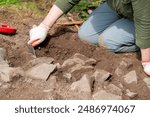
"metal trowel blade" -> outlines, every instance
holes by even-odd
[[[28,45],[29,52],[32,53],[36,58],[36,53],[34,47],[32,45]]]

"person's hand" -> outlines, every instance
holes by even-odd
[[[48,26],[45,25],[41,23],[39,26],[34,25],[32,29],[31,29],[29,33],[30,39],[28,42],[28,44],[32,45],[34,47],[38,45],[44,41],[47,35],[49,29]]]
[[[142,65],[145,73],[149,76],[150,76],[150,61],[148,62],[142,62]]]

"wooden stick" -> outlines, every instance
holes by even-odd
[[[72,17],[69,17],[69,18],[72,22],[75,21]],[[78,31],[79,29],[79,27],[76,23],[75,26]]]
[[[79,25],[83,23],[83,21],[73,21],[69,22],[57,23],[59,25]]]

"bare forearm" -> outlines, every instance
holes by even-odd
[[[55,5],[53,5],[48,14],[42,22],[42,23],[50,28],[52,27],[57,20],[58,18],[59,20],[59,17],[63,15],[63,11],[60,9]]]

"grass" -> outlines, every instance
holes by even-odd
[[[95,9],[98,5],[99,7],[99,4],[104,0],[82,0],[78,3],[80,4],[78,4],[70,11],[73,12],[79,13],[79,16],[83,19],[87,19],[87,18],[89,15],[87,11],[90,9]]]
[[[0,5],[5,4],[14,4],[20,2],[20,0],[0,0]]]
[[[35,2],[22,2],[22,0],[4,0],[0,0],[0,10],[9,11],[11,11],[16,13],[21,17],[22,17],[23,19],[24,15],[30,14],[28,15],[35,18],[44,17],[46,14],[46,12],[44,12],[38,9],[38,8]],[[3,1],[3,3],[1,2]]]

